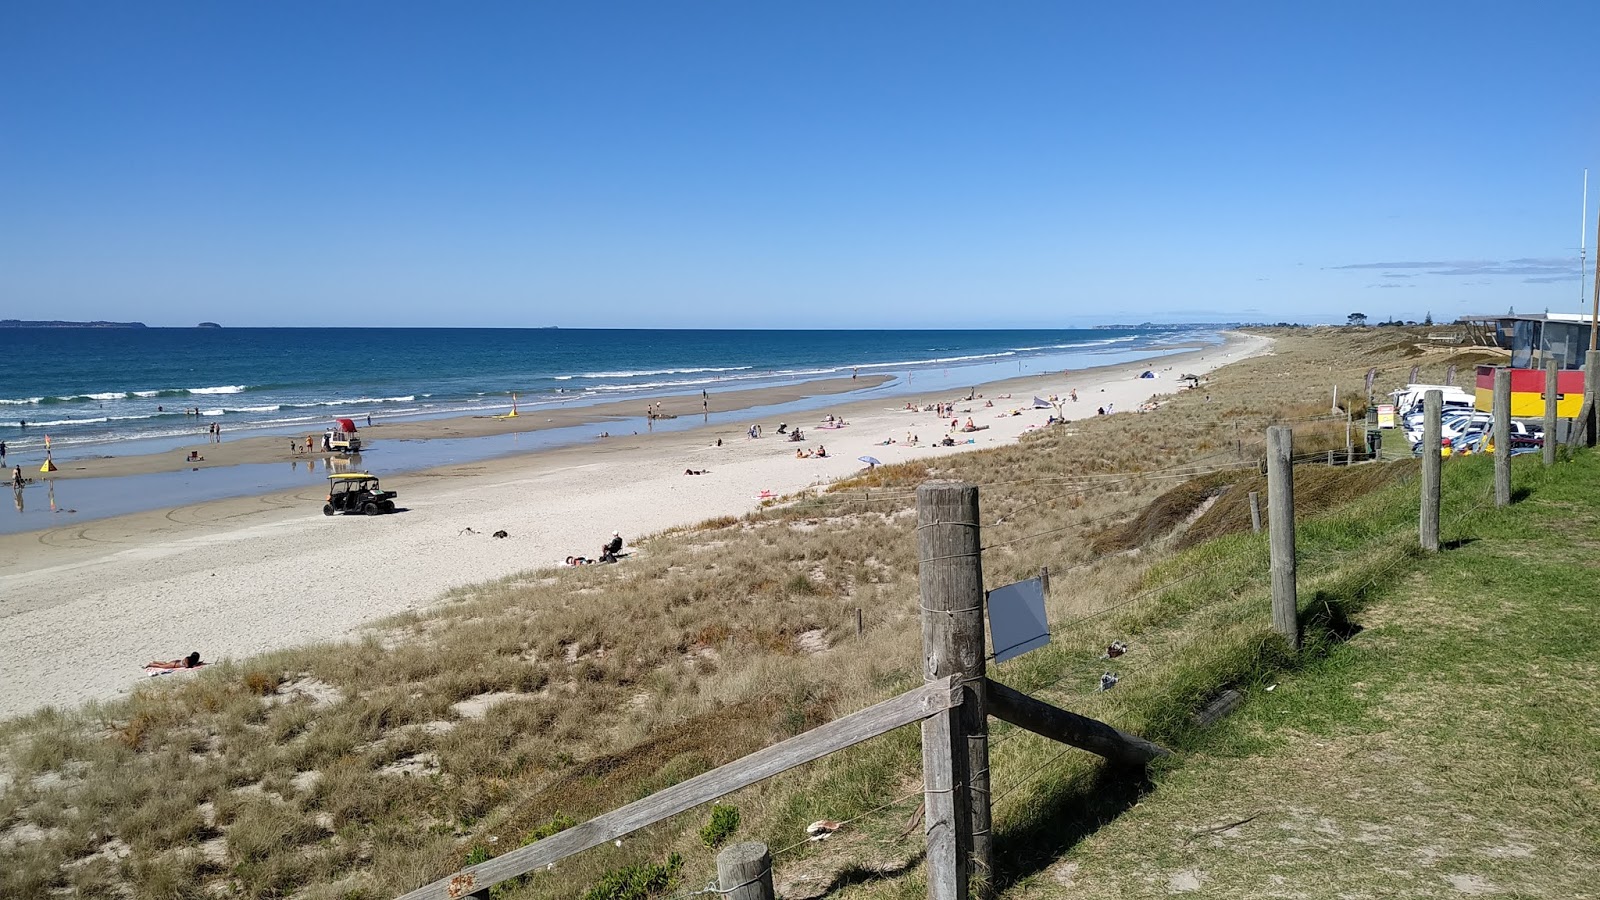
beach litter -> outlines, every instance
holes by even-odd
[[[509,538],[509,533],[504,529],[493,532],[492,537],[498,539]]]
[[[1123,642],[1119,640],[1113,642],[1108,646],[1106,652],[1099,658],[1104,659],[1110,659],[1119,657],[1128,651],[1128,646]]]
[[[1119,679],[1117,675],[1109,671],[1102,674],[1100,678],[1100,683],[1097,692],[1109,691],[1117,684]]]
[[[837,821],[824,819],[813,822],[807,828],[807,834],[810,840],[820,840],[824,839],[841,828],[843,823]]]

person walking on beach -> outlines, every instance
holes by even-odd
[[[0,441],[0,466],[4,465],[6,453],[6,444],[4,441]]]
[[[23,476],[19,465],[14,468],[12,480],[14,489],[21,489],[24,484]]]

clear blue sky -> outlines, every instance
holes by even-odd
[[[1109,321],[1381,317],[1577,309],[1581,169],[1594,166],[1590,216],[1600,193],[1600,119],[1594,10],[1585,4],[1395,3],[796,3],[12,2],[0,21],[0,317],[141,319],[151,324],[592,326],[953,327],[1056,326]]]

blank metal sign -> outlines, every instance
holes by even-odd
[[[988,610],[995,662],[1001,662],[1048,644],[1050,635],[1046,619],[1043,583],[1037,578],[1000,587],[990,591],[988,595]]]

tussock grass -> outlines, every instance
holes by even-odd
[[[391,619],[357,643],[298,648],[213,667],[179,684],[152,684],[125,700],[72,711],[47,711],[0,725],[0,835],[0,896],[67,890],[86,896],[391,896],[458,868],[472,851],[502,853],[553,820],[587,818],[909,687],[921,678],[912,490],[927,478],[965,479],[983,485],[985,582],[996,586],[1053,568],[1052,621],[1073,624],[1052,647],[1000,667],[998,677],[1122,726],[1187,747],[1186,714],[1226,684],[1247,684],[1285,664],[1280,649],[1262,635],[1264,549],[1243,533],[1183,550],[1160,514],[1122,543],[1131,552],[1097,561],[1090,535],[1128,522],[1195,471],[1257,464],[1263,425],[1321,413],[1320,397],[1357,392],[1387,330],[1281,334],[1276,356],[1233,365],[1147,414],[1083,418],[1008,446],[890,467],[740,516],[650,537],[624,565],[526,573],[450,593],[435,607]],[[787,847],[813,818],[850,818],[914,790],[920,780],[915,730],[904,730],[725,799],[741,811],[740,833]],[[712,855],[698,835],[705,813],[685,815],[507,888],[503,896],[580,896],[612,872],[682,856],[681,883],[703,883]],[[1049,787],[1016,787],[998,805],[1010,871],[1071,843],[1061,804],[1104,779],[1089,761],[1049,770]],[[898,826],[867,819],[852,828],[882,836],[864,863],[803,847],[781,861],[821,880],[896,893],[916,884],[916,836],[897,842]],[[1305,502],[1309,546],[1326,539],[1329,590],[1336,589],[1341,559],[1385,553],[1391,530],[1343,525],[1322,534]],[[1019,733],[997,748],[997,786],[1039,766],[1046,747]],[[1111,693],[1087,693],[1107,664],[1096,657],[1111,639],[1132,639],[1135,651],[1114,664],[1124,679]],[[1344,446],[1344,423],[1296,422],[1297,446]],[[123,859],[91,858],[113,840],[131,849]],[[862,609],[866,633],[855,637],[854,609]],[[1440,378],[1448,356],[1426,360]]]

